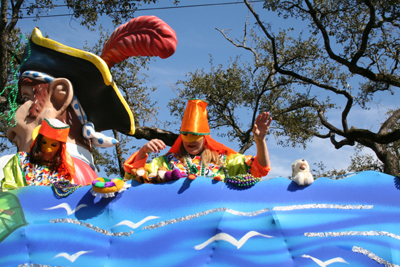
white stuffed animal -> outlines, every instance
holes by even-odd
[[[292,180],[300,186],[309,185],[315,180],[310,172],[310,168],[309,165],[307,161],[303,159],[297,159],[292,165]]]

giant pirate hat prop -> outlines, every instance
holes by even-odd
[[[133,56],[159,56],[163,59],[170,56],[175,52],[177,41],[175,33],[166,23],[154,16],[137,17],[117,28],[105,44],[101,57],[85,51],[66,46],[50,39],[44,38],[38,28],[33,29],[29,47],[24,51],[20,73],[27,73],[33,78],[42,75],[54,78],[65,78],[71,81],[74,91],[74,99],[82,106],[78,109],[85,111],[81,114],[89,122],[93,124],[97,131],[113,129],[123,133],[133,135],[135,131],[133,114],[114,82],[109,69],[115,64]],[[73,105],[77,107],[75,101]]]

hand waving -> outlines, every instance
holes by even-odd
[[[272,117],[270,117],[270,113],[268,112],[263,112],[257,116],[256,121],[255,123],[252,131],[254,136],[256,140],[261,140],[265,139],[266,136],[269,131],[269,128],[272,121]]]

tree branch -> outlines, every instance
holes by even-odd
[[[330,58],[342,64],[348,68],[350,72],[354,74],[358,74],[371,80],[377,82],[384,82],[395,86],[400,87],[400,80],[396,76],[382,73],[376,74],[369,70],[358,66],[356,64],[361,56],[364,54],[368,41],[368,35],[371,31],[374,22],[375,16],[374,10],[371,4],[368,0],[363,0],[370,9],[370,15],[372,11],[373,14],[368,23],[366,28],[363,33],[362,42],[359,49],[353,58],[351,62],[350,62],[334,53],[330,45],[329,35],[326,30],[321,21],[318,19],[317,14],[309,0],[305,0],[306,3],[309,9],[309,13],[322,35],[324,40],[325,48]]]
[[[180,135],[169,131],[156,128],[152,127],[140,127],[136,128],[135,133],[133,136],[138,139],[143,139],[150,140],[156,138],[161,140],[168,146],[172,146],[178,137]]]
[[[342,140],[338,142],[335,139],[335,133],[331,132],[330,133],[330,140],[332,144],[333,144],[336,149],[339,149],[344,146],[347,145],[353,146],[354,144],[354,142],[350,142],[349,140],[345,139]]]
[[[374,7],[369,0],[364,0],[363,2],[367,5],[370,11],[370,18],[363,32],[362,37],[361,43],[358,50],[353,57],[351,64],[355,66],[360,58],[364,55],[366,49],[368,44],[369,34],[370,34],[375,23],[376,18],[375,11],[376,11]]]
[[[11,49],[7,49],[7,51],[10,55],[10,59],[11,57],[14,53]],[[14,57],[14,60],[16,60],[18,64],[21,64],[21,62],[20,58],[16,57]]]
[[[262,30],[271,41],[273,53],[274,62],[277,66],[278,59],[277,61],[277,55],[276,48],[275,39],[266,29],[260,19],[258,15],[254,10],[247,0],[244,0],[244,2],[248,8],[255,18],[258,24],[261,28]]]
[[[278,72],[282,74],[288,75],[298,79],[302,81],[319,87],[334,92],[334,93],[343,95],[347,97],[348,98],[352,98],[352,96],[348,92],[344,90],[340,90],[336,88],[326,84],[323,84],[319,82],[309,78],[301,75],[292,71],[288,71],[281,68],[279,66],[277,58],[277,54],[275,42],[275,38],[268,32],[261,22],[257,13],[255,13],[254,9],[249,5],[247,0],[244,0],[249,9],[256,19],[258,24],[271,42],[272,44],[273,51],[274,65],[274,69]]]
[[[330,138],[330,133],[326,134],[322,134],[314,132],[313,135],[316,137],[318,137],[322,139]]]
[[[364,139],[368,140],[372,142],[375,142],[379,144],[388,144],[396,141],[400,139],[400,129],[397,129],[392,132],[386,133],[387,134],[382,134],[378,133],[378,134],[372,132],[368,130],[362,129],[357,129],[354,127],[352,127],[347,134],[347,138],[352,138],[357,141],[360,139]]]
[[[238,152],[241,154],[244,154],[246,150],[247,150],[252,146],[254,141],[254,137],[252,136],[250,136],[249,140],[245,141],[247,142],[243,144],[240,146],[240,148]]]
[[[229,124],[234,130],[237,134],[241,140],[242,141],[243,141],[242,138],[240,138],[240,136],[244,136],[244,134],[241,128],[237,125],[232,113],[230,109],[225,105],[224,105],[218,101],[219,100],[215,98],[211,95],[207,95],[207,98],[210,98],[212,103],[213,103],[221,108],[221,112],[219,115],[229,122]],[[228,116],[222,111],[226,110],[228,112]]]
[[[254,73],[257,69],[259,65],[259,57],[256,51],[252,48],[245,45],[245,43],[247,31],[246,32],[247,26],[247,22],[246,20],[245,30],[245,34],[243,38],[243,43],[241,44],[239,44],[235,42],[225,34],[224,30],[221,30],[217,28],[214,28],[217,30],[223,35],[225,39],[235,46],[241,48],[243,48],[253,53],[255,60],[255,64],[256,68],[254,71]]]
[[[331,124],[327,121],[325,116],[324,113],[323,109],[320,108],[316,111],[319,113],[317,113],[322,125],[326,127],[331,132],[335,134],[338,134],[342,136],[345,136],[345,133],[341,130],[337,128]]]
[[[7,32],[10,33],[15,27],[17,23],[19,18],[18,19],[19,12],[24,1],[25,0],[17,0],[14,4],[12,0],[11,3],[13,3],[12,10],[12,18],[10,22],[8,24],[6,28]]]
[[[392,115],[388,118],[386,120],[381,126],[379,131],[377,132],[380,134],[386,134],[391,127],[397,122],[400,120],[400,109],[394,111]]]

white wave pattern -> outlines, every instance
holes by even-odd
[[[396,239],[400,240],[400,236],[389,232],[383,231],[345,231],[343,232],[310,232],[304,233],[305,236],[310,237],[332,237],[351,236],[387,236]]]
[[[63,257],[73,263],[74,262],[82,255],[85,254],[93,252],[91,251],[80,251],[72,255],[68,255],[70,254],[63,252],[58,254],[53,258]]]
[[[230,235],[226,233],[220,233],[207,240],[207,241],[201,244],[194,247],[197,250],[201,250],[212,242],[222,240],[230,243],[235,246],[239,249],[251,238],[255,236],[261,236],[267,238],[273,238],[273,236],[265,235],[259,233],[255,231],[250,231],[239,240],[239,241]]]
[[[112,228],[122,225],[125,225],[133,229],[135,229],[140,226],[146,222],[150,220],[153,220],[161,217],[156,216],[149,216],[136,223],[132,222],[128,220],[121,221],[121,222],[111,227]]]
[[[305,258],[309,258],[311,259],[319,265],[319,266],[324,267],[325,267],[331,264],[336,263],[343,263],[350,264],[343,259],[344,258],[339,257],[333,258],[329,260],[325,261],[324,262],[316,258],[309,255],[303,255],[301,256]]]
[[[288,211],[306,209],[334,209],[351,210],[368,209],[372,209],[374,205],[348,205],[328,204],[306,204],[304,205],[300,205],[282,206],[274,207],[273,210],[276,211]]]
[[[234,210],[224,207],[219,207],[221,208],[217,208],[208,210],[193,214],[182,217],[176,218],[170,220],[159,222],[160,223],[149,225],[142,228],[145,230],[151,230],[180,222],[191,220],[204,216],[218,212],[227,212],[237,216],[253,217],[270,211],[270,209],[266,208],[252,212],[243,212]]]
[[[128,232],[122,232],[112,233],[112,232],[93,225],[92,224],[83,222],[75,219],[67,218],[62,218],[60,219],[52,219],[48,221],[51,223],[67,223],[74,224],[86,227],[92,230],[105,235],[112,236],[120,237],[125,236],[129,236],[135,232],[132,230]]]
[[[352,251],[354,252],[363,254],[367,256],[371,259],[386,267],[399,267],[399,265],[394,264],[387,261],[379,257],[375,254],[370,251],[365,249],[361,247],[353,246]]]
[[[87,205],[86,204],[82,204],[76,207],[76,209],[72,210],[68,203],[63,203],[61,204],[60,204],[56,206],[48,208],[43,209],[46,210],[52,210],[56,209],[63,208],[67,211],[68,216],[74,213],[82,208],[87,207]]]

